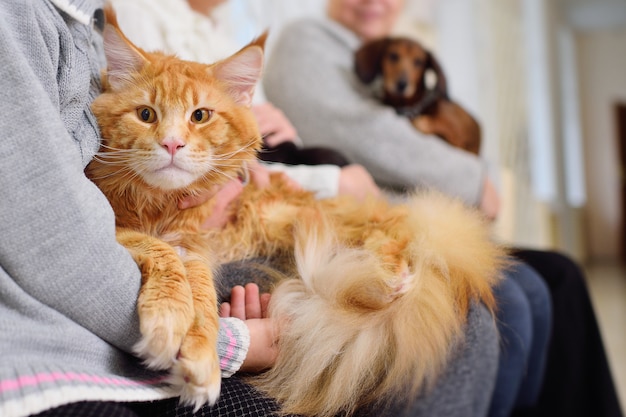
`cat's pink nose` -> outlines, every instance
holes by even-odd
[[[168,153],[174,156],[176,152],[185,146],[185,142],[179,139],[173,138],[169,138],[162,141],[161,144],[166,150],[167,148]]]

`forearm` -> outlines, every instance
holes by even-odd
[[[28,46],[16,43],[15,26],[0,19],[0,55],[6,58],[0,68],[0,129],[3,145],[0,149],[0,192],[2,199],[0,206],[0,260],[2,267],[29,296],[65,315],[114,345],[129,351],[139,336],[135,307],[140,278],[137,268],[126,250],[116,243],[114,217],[106,199],[83,174],[83,161],[80,148],[60,118],[60,108],[44,87],[43,72],[57,74],[53,51],[37,51],[51,57],[50,62],[42,60],[39,68],[31,70],[23,51],[46,43],[37,41],[37,31],[30,26],[24,38],[32,41]]]

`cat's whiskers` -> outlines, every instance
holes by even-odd
[[[124,157],[116,156],[112,157],[110,156],[96,155],[95,154],[94,159],[104,165],[125,165],[125,162],[128,162],[133,160],[132,156]]]
[[[152,171],[153,167],[150,163],[150,159],[153,151],[141,149],[129,149],[117,148],[102,144],[101,146],[105,151],[98,152],[93,158],[103,165],[118,168],[103,175],[93,178],[99,180],[115,176],[119,176],[128,183],[134,182],[138,178],[143,177],[143,173]]]
[[[125,180],[129,183],[140,175],[130,167],[122,165],[117,170],[109,172],[105,175],[90,177],[94,180],[100,180],[105,179],[110,177],[114,177]]]
[[[121,148],[114,147],[104,144],[106,143],[101,143],[101,148],[106,149],[117,152],[132,152],[137,151],[137,149],[133,149]]]
[[[253,147],[253,145],[257,142],[257,138],[252,138],[249,142],[236,149],[232,151],[214,155],[214,159],[219,160],[231,159],[233,156],[237,154],[245,151]]]
[[[249,141],[238,148],[231,151],[213,155],[211,158],[211,167],[203,176],[204,179],[211,179],[208,177],[216,174],[223,178],[230,180],[237,178],[241,170],[243,170],[246,163],[250,161],[249,157],[234,158],[234,156],[240,153],[248,151],[257,142],[257,138],[253,137]]]
[[[214,166],[205,173],[202,177],[202,179],[207,180],[215,174],[229,181],[238,178],[236,171],[228,170],[228,171],[220,169],[223,165],[219,166]],[[242,165],[233,165],[231,166],[227,166],[226,168],[240,167]]]
[[[109,164],[122,163],[135,160],[144,156],[150,156],[150,151],[139,149],[128,149],[114,148],[103,144],[101,148],[108,149],[107,151],[101,151],[96,153],[94,157],[98,159],[98,161],[104,164]]]

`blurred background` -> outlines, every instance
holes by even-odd
[[[483,129],[483,154],[491,163],[492,174],[499,186],[504,206],[496,226],[497,235],[502,241],[520,246],[561,250],[577,260],[586,268],[590,288],[622,401],[626,405],[626,189],[625,177],[626,153],[626,0],[406,0],[407,8],[397,32],[416,37],[436,54],[447,76],[451,96],[478,117]],[[271,54],[272,40],[286,21],[305,15],[323,15],[325,0],[230,0],[228,13],[237,27],[242,44],[270,27],[267,53]]]

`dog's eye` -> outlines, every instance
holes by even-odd
[[[398,53],[394,52],[390,52],[388,56],[388,59],[392,62],[398,62],[400,57],[399,57]]]
[[[414,60],[414,65],[415,67],[419,67],[424,66],[425,63],[424,60],[418,58]]]

